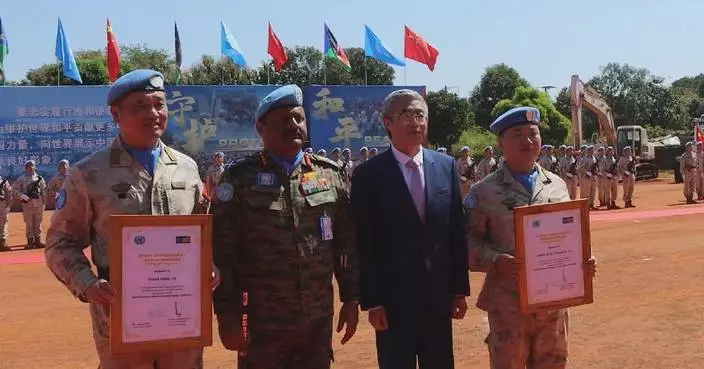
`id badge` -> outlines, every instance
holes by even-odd
[[[320,217],[320,221],[321,239],[324,241],[333,240],[332,222],[330,217],[326,214],[324,214],[324,215]]]

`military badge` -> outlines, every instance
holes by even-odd
[[[470,193],[465,197],[464,202],[465,209],[466,208],[468,209],[472,209],[476,208],[476,197],[474,193]]]
[[[57,210],[62,209],[65,204],[65,203],[67,196],[66,191],[67,190],[63,189],[58,193],[57,193],[55,201],[55,209]]]
[[[526,121],[529,122],[533,122],[535,118],[535,115],[533,110],[527,110],[525,113],[526,117]]]
[[[222,183],[217,186],[215,191],[216,193],[216,197],[218,200],[226,202],[226,201],[230,201],[233,197],[234,193],[234,189],[232,185],[229,183]]]

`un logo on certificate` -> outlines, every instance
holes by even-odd
[[[145,236],[141,235],[137,235],[139,236],[135,236],[134,241],[135,244],[138,245],[143,245],[146,241],[146,240]]]
[[[541,224],[540,220],[534,220],[532,223],[533,228],[538,228],[542,225]]]
[[[216,193],[216,198],[221,201],[230,201],[233,197],[234,190],[233,186],[229,183],[222,183],[217,186],[215,191]]]

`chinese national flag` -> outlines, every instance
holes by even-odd
[[[695,124],[695,142],[704,142],[704,134],[698,124]]]
[[[433,71],[439,54],[438,50],[428,43],[421,37],[405,26],[404,49],[404,56],[409,59],[414,60],[423,64],[427,65],[430,70]]]
[[[120,49],[114,34],[112,31],[109,19],[108,17],[107,22],[106,30],[107,36],[107,63],[108,77],[110,82],[114,82],[117,78],[119,74],[120,70]]]
[[[268,35],[268,53],[273,59],[276,71],[280,71],[288,59],[283,45],[277,36],[274,32],[270,23],[269,22]]]

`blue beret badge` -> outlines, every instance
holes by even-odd
[[[226,202],[231,200],[233,198],[234,190],[233,186],[229,183],[220,183],[216,188],[216,197],[218,200]]]
[[[61,189],[61,191],[56,195],[55,202],[55,209],[59,210],[63,208],[64,207],[67,196],[66,191],[65,189]]]

